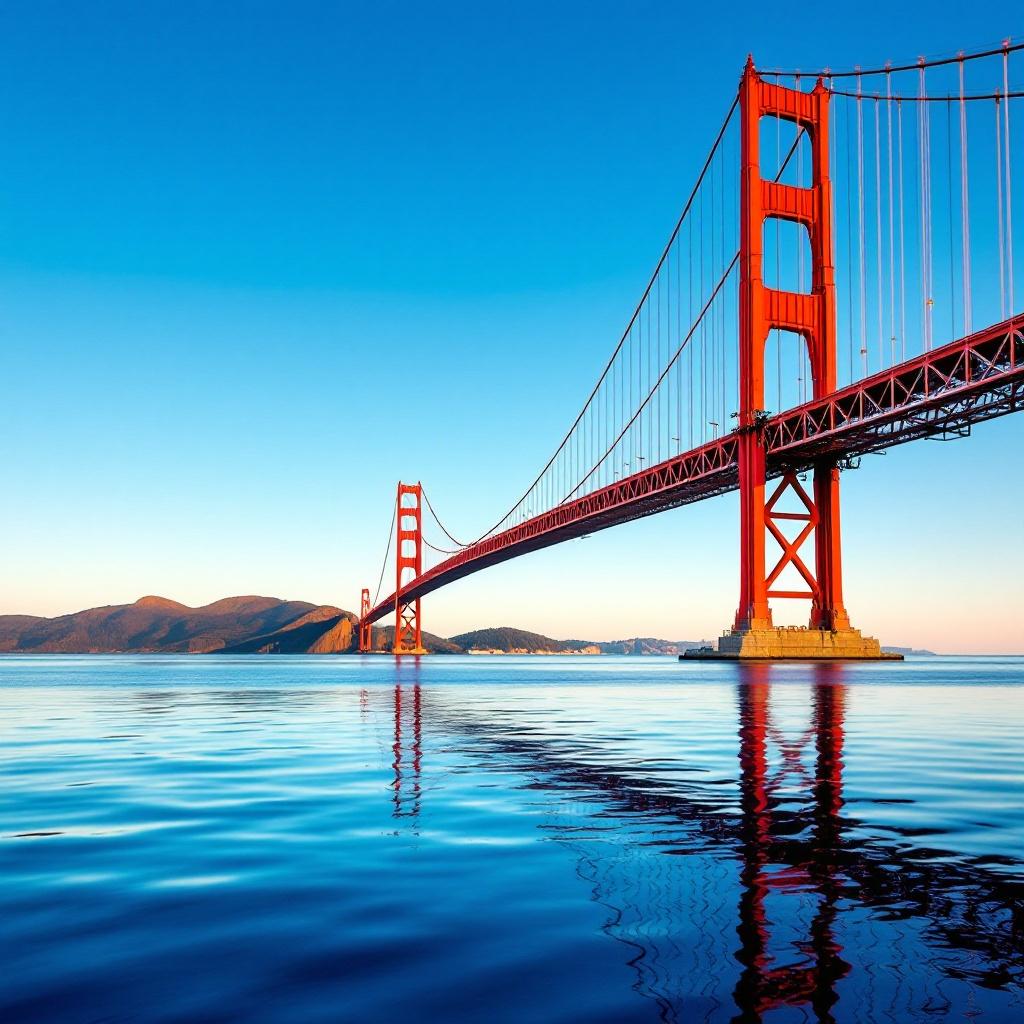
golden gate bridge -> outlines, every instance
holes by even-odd
[[[977,423],[1021,409],[1024,398],[1024,316],[1016,310],[1021,256],[1015,261],[1013,198],[1020,195],[1020,130],[1014,132],[1021,45],[1007,41],[995,49],[911,63],[838,72],[758,71],[748,58],[735,97],[645,289],[597,382],[552,456],[510,509],[472,542],[458,542],[435,513],[421,483],[399,483],[378,592],[361,591],[359,649],[373,650],[372,624],[394,611],[394,654],[422,654],[421,600],[425,595],[488,566],[635,519],[737,489],[740,495],[740,597],[733,625],[706,656],[742,658],[879,658],[880,644],[853,628],[843,600],[839,476],[866,455],[917,439],[965,437]],[[808,601],[808,628],[774,626],[772,600]],[[382,597],[383,580],[394,549],[395,592]],[[425,512],[442,536],[435,544],[424,535]],[[424,549],[439,559],[425,568]]]

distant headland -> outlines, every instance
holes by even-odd
[[[105,606],[51,618],[26,615],[0,615],[0,653],[117,654],[347,654],[357,652],[357,615],[337,607],[258,596],[232,597],[194,608],[160,596],[146,596],[131,604]],[[647,636],[613,641],[559,640],[513,627],[504,626],[480,629],[446,638],[424,633],[422,642],[429,653],[467,654],[604,655],[675,655],[707,643],[703,640],[664,640]],[[393,626],[373,628],[373,650],[389,651],[393,642]],[[899,653],[928,654],[932,652],[898,648]]]

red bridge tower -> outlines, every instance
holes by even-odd
[[[396,522],[396,566],[394,655],[427,653],[422,645],[421,628],[421,603],[418,597],[408,602],[403,597],[403,587],[422,574],[422,484],[408,484],[398,483]]]
[[[367,617],[371,609],[369,588],[362,588],[361,595],[358,642],[358,653],[372,653],[372,626]]]
[[[740,600],[734,626],[719,642],[719,656],[737,658],[820,657],[882,657],[879,643],[851,628],[842,595],[838,468],[834,459],[819,459],[814,466],[813,497],[804,490],[795,472],[786,472],[766,502],[766,465],[764,439],[765,345],[772,328],[800,334],[808,348],[815,400],[836,390],[836,311],[828,134],[829,96],[820,78],[810,94],[761,80],[749,58],[740,84],[741,144],[739,363],[740,390],[738,459],[741,503],[741,567]],[[763,241],[765,220],[776,217],[803,226],[809,234],[812,269],[811,292],[805,294],[766,287],[763,281]],[[812,175],[810,187],[794,186],[763,178],[760,169],[760,126],[764,116],[783,118],[805,132],[810,140]],[[809,629],[774,628],[769,598],[807,598],[811,604]],[[773,586],[787,567],[795,569],[806,589],[780,590]],[[778,542],[782,555],[770,572],[766,571],[766,532]],[[794,492],[803,509],[797,512],[775,511],[786,491]],[[799,552],[813,533],[814,571],[809,570]],[[803,523],[792,540],[787,538],[778,521]]]

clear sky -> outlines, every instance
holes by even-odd
[[[0,341],[3,350],[0,612],[56,614],[156,593],[193,604],[246,592],[357,607],[360,586],[376,586],[397,479],[422,480],[455,536],[476,536],[519,496],[579,408],[631,311],[733,95],[748,50],[765,66],[852,66],[988,46],[1015,32],[1010,6],[954,3],[807,5],[801,23],[772,4],[590,3],[50,3],[8,2],[0,19]],[[870,459],[843,479],[847,604],[856,625],[888,642],[956,651],[1024,651],[1024,544],[1020,539],[1022,415],[982,426],[965,442],[922,442]],[[645,634],[686,639],[715,636],[733,617],[737,596],[737,499],[733,494],[488,569],[425,600],[425,628],[443,634],[500,623],[597,640]]]

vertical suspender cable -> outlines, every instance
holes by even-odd
[[[649,390],[652,373],[654,333],[653,317],[651,303],[654,297],[653,291],[647,302],[647,332],[645,353],[646,357],[646,369],[644,380],[643,392],[645,393]],[[642,449],[643,461],[648,463],[652,460],[655,449],[654,438],[655,431],[654,402],[647,406],[647,434],[646,447]]]
[[[926,185],[927,271],[926,305],[927,309],[926,340],[929,351],[933,346],[934,342],[934,233],[932,219],[933,202],[932,193],[931,120],[930,104],[922,103],[924,119]],[[924,72],[922,68],[922,79],[924,79]],[[926,87],[922,93],[926,95]]]
[[[860,324],[860,349],[863,375],[867,376],[866,297],[864,207],[864,174],[863,129],[862,81],[858,74],[857,81],[857,123],[858,175],[858,236],[859,270]]]
[[[919,95],[921,99],[918,104],[919,118],[920,199],[921,203],[921,267],[923,332],[925,350],[930,352],[932,345],[932,260],[931,237],[930,152],[930,118],[926,96],[926,73],[923,59],[919,60]]]
[[[661,295],[662,291],[661,280],[661,275],[659,272],[657,287],[657,354],[656,368],[659,374],[662,366],[662,332]],[[663,431],[662,422],[662,390],[659,386],[657,393],[657,450],[654,461],[661,462],[661,444]]]
[[[726,298],[728,291],[724,291],[719,302],[721,321],[722,342],[720,379],[721,393],[721,413],[719,418],[724,434],[726,419],[726,387],[727,341]],[[720,161],[721,173],[720,193],[721,197],[720,208],[721,260],[723,268],[728,257],[728,247],[726,237],[726,164],[724,152]]]
[[[902,100],[897,100],[898,167],[898,200],[900,213],[899,232],[900,302],[900,321],[901,361],[906,361],[906,298],[905,275],[905,220],[904,197],[904,172]]]
[[[717,324],[714,307],[709,311],[710,327],[710,373],[707,414],[709,422],[715,419],[715,410],[717,391]],[[709,263],[710,279],[714,280],[715,271],[717,266],[716,257],[716,229],[717,219],[715,177],[713,167],[709,177],[710,187],[709,201],[710,205],[710,246]]]
[[[970,334],[972,323],[972,287],[969,204],[968,163],[968,135],[967,110],[964,98],[964,63],[961,58],[959,66],[960,110],[961,209],[962,221],[961,227],[962,243],[963,306],[964,336]]]
[[[853,219],[852,214],[853,192],[852,147],[851,140],[851,119],[849,102],[845,100],[846,184],[847,207],[846,228],[847,256],[847,283],[848,353],[849,371],[848,384],[854,381],[854,325],[853,302]]]
[[[1012,220],[1011,157],[1010,153],[1011,145],[1009,114],[1008,64],[1009,50],[1009,40],[1005,40],[1003,56],[1003,69],[1004,99],[1003,110],[1005,131],[1003,148],[1005,167],[1005,191],[1006,213],[1005,219],[1008,295],[1009,316],[1015,315],[1014,294],[1013,247]]]
[[[688,449],[693,449],[694,401],[694,393],[693,346],[687,346],[688,372],[688,392],[687,407],[688,429]],[[693,323],[693,283],[694,273],[693,269],[694,259],[693,234],[692,218],[690,222],[689,239],[688,268],[688,306],[687,321]]]
[[[682,339],[682,316],[681,311],[682,299],[681,260],[681,238],[677,233],[676,286],[676,328],[675,339],[677,343]],[[682,392],[682,360],[679,360],[676,369],[677,382],[676,387],[676,428],[677,454],[682,450]]]
[[[700,352],[701,390],[699,428],[701,440],[705,440],[706,434],[706,317],[701,316],[701,348]],[[701,192],[700,215],[700,224],[698,230],[699,268],[699,285],[698,289],[699,299],[702,305],[704,300],[704,196],[704,190],[702,186]]]
[[[896,314],[895,295],[895,251],[894,228],[894,186],[893,163],[893,130],[891,84],[891,72],[886,71],[886,79],[887,145],[888,201],[889,270],[890,270],[889,294],[890,348],[890,366],[896,363],[895,353],[896,337],[895,318]]]
[[[997,201],[997,223],[999,266],[1000,309],[1001,320],[1007,317],[1006,305],[1005,268],[1005,239],[1003,219],[1002,154],[1002,123],[1000,107],[1000,99],[997,95],[994,106],[995,114]]]
[[[876,268],[877,288],[876,292],[879,370],[885,365],[884,351],[883,302],[883,270],[881,156],[880,127],[880,100],[876,95],[874,104],[875,138],[875,186],[876,208]]]
[[[953,226],[953,180],[952,157],[952,99],[947,98],[946,104],[947,114],[946,134],[947,138],[947,183],[948,217],[949,283],[950,315],[950,341],[956,337],[956,330],[955,307],[956,302],[955,279],[955,262],[953,240],[954,231]]]

